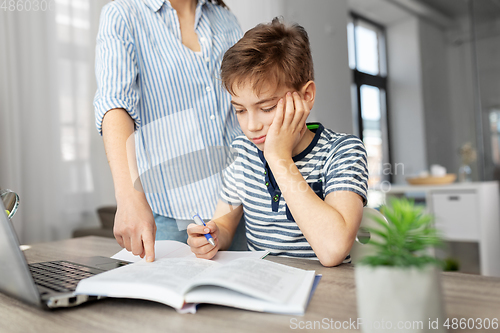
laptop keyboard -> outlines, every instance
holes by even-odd
[[[29,267],[35,282],[37,284],[55,291],[62,292],[70,292],[75,290],[79,281],[96,274],[92,272],[92,269],[88,267],[65,261],[54,261],[52,262],[46,262],[29,264]]]

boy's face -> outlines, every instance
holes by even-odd
[[[294,90],[291,88],[283,87],[276,90],[267,88],[270,86],[265,86],[261,89],[261,93],[257,95],[250,84],[243,84],[239,87],[233,87],[234,94],[231,102],[233,105],[241,128],[246,137],[256,145],[259,150],[264,151],[266,136],[269,128],[273,121],[275,114],[277,105],[280,99],[285,97],[286,93]]]

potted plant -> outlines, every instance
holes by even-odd
[[[430,252],[434,246],[441,243],[441,239],[432,224],[432,217],[424,212],[424,208],[415,205],[413,201],[404,198],[391,200],[388,206],[383,206],[380,210],[387,220],[376,216],[372,217],[378,227],[367,229],[373,236],[368,243],[376,252],[372,255],[367,255],[358,262],[355,268],[355,276],[357,292],[358,317],[361,321],[362,332],[386,332],[390,331],[405,332],[446,332],[442,325],[444,316],[442,304],[442,297],[440,281],[441,262],[433,257]]]

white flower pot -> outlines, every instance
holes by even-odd
[[[357,265],[355,269],[355,278],[356,282],[358,317],[361,323],[360,327],[364,333],[381,332],[429,332],[438,333],[447,331],[443,326],[444,313],[442,303],[442,296],[440,278],[440,272],[433,264],[419,269],[415,267],[409,268],[402,268],[382,266],[376,267]]]

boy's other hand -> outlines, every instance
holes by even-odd
[[[215,222],[211,221],[204,226],[197,225],[193,223],[188,226],[187,231],[188,237],[187,244],[191,247],[191,251],[195,254],[197,258],[209,259],[213,258],[219,249],[219,230]],[[213,247],[208,241],[204,235],[209,233],[211,234],[215,244]]]
[[[306,120],[310,112],[305,102],[297,92],[288,92],[285,97],[281,99],[278,103],[274,119],[268,131],[264,148],[264,153],[266,160],[291,158],[293,150],[300,141],[304,134],[306,129]]]
[[[118,201],[113,231],[116,239],[119,244],[135,255],[138,255],[142,258],[146,257],[146,261],[150,262],[154,261],[155,256],[154,249],[156,230],[156,226],[153,214],[151,209],[144,196],[144,199],[133,197],[123,201]]]

